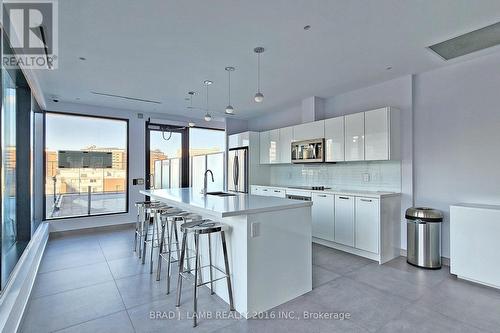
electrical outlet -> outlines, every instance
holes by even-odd
[[[368,173],[363,173],[363,181],[365,182],[369,182],[370,180],[370,174]]]
[[[260,223],[256,222],[252,223],[251,224],[251,237],[254,238],[260,236]]]

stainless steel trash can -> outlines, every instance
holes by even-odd
[[[405,216],[407,220],[407,262],[413,265],[424,268],[437,269],[441,268],[441,227],[443,219],[443,214],[439,210],[423,207],[413,207],[406,210]]]

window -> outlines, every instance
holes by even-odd
[[[196,128],[190,128],[189,131],[190,178],[190,186],[196,189],[202,189],[204,184],[204,174],[207,169],[212,170],[214,177],[214,182],[212,183],[210,177],[207,185],[208,191],[219,191],[224,189],[224,181],[225,177],[224,170],[226,136],[224,131],[219,130]]]
[[[46,219],[127,212],[128,182],[127,151],[128,147],[128,122],[123,120],[47,112],[46,117],[46,126],[45,133],[46,137],[45,156],[46,170],[45,183]]]
[[[31,224],[31,169],[30,158],[32,146],[31,138],[33,129],[31,120],[32,114],[30,109],[31,101],[31,91],[20,68],[5,67],[2,63],[0,74],[1,95],[0,136],[0,236],[0,290],[4,289],[8,282],[11,274],[29,242],[38,224]],[[2,47],[2,52],[6,52],[10,47],[7,36],[0,29]]]

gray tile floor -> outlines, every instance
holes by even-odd
[[[133,229],[81,233],[49,240],[22,327],[22,332],[111,332],[115,333],[130,332],[296,332],[500,332],[500,292],[495,290],[455,279],[449,273],[447,268],[435,271],[417,269],[407,264],[402,257],[381,266],[372,261],[313,244],[313,291],[267,312],[267,317],[250,320],[235,318],[201,319],[196,330],[191,327],[191,321],[186,317],[191,309],[191,287],[185,284],[183,299],[179,313],[174,306],[175,292],[167,297],[164,275],[159,283],[150,275],[148,265],[141,265],[132,252]],[[226,303],[202,289],[199,299],[199,309],[229,315]],[[310,318],[326,313],[337,315],[348,314],[350,319],[329,318]],[[279,314],[293,315],[293,319],[268,319]],[[160,312],[160,318],[151,319],[151,313]],[[173,314],[176,318],[166,318]]]

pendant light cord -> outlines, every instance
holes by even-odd
[[[260,94],[260,53],[258,53],[258,91]]]
[[[231,72],[232,71],[228,70],[228,84],[229,82],[228,89],[228,105],[231,105],[231,74],[230,76]]]

